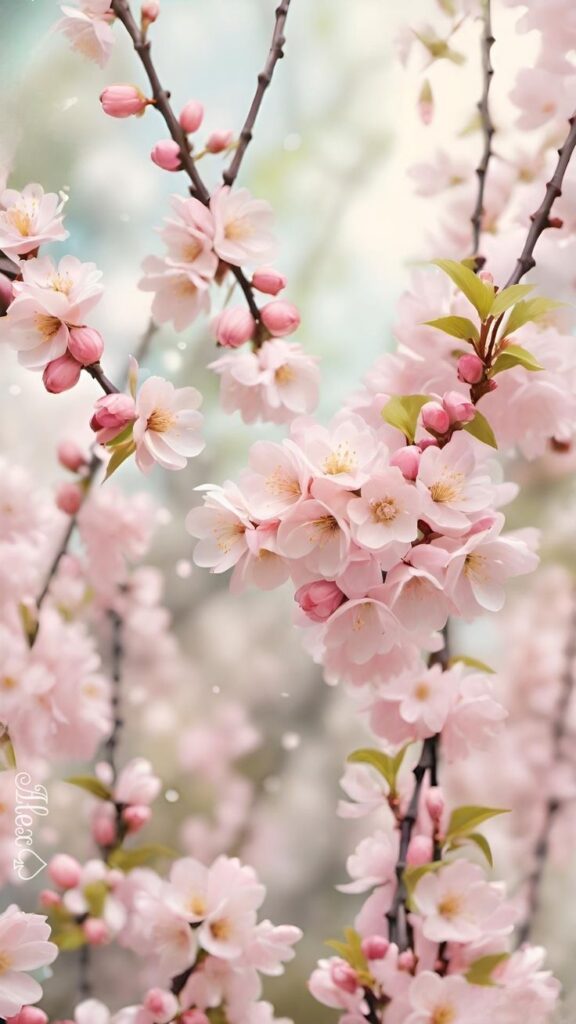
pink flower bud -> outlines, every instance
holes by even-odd
[[[416,835],[411,838],[408,848],[407,855],[407,863],[412,866],[420,866],[431,862],[433,858],[433,841],[429,836],[421,835]]]
[[[345,596],[335,582],[322,580],[318,580],[302,586],[295,592],[294,599],[308,618],[315,622],[325,622],[341,604],[345,600]]]
[[[145,805],[131,805],[123,809],[122,814],[122,819],[126,826],[129,832],[136,832],[146,825],[150,821],[152,814],[151,809]]]
[[[108,847],[113,845],[116,841],[117,837],[117,833],[114,810],[103,806],[94,815],[92,819],[91,826],[92,835],[96,843],[103,847]]]
[[[432,438],[424,438],[418,442],[417,446],[421,453],[425,451],[428,448],[434,446],[438,446],[436,439]]]
[[[13,299],[13,285],[11,280],[4,274],[0,272],[0,305],[6,309],[9,307]]]
[[[159,0],[145,0],[141,7],[141,15],[142,21],[149,24],[155,22],[159,16],[160,12],[160,5]]]
[[[84,366],[90,365],[99,361],[104,350],[104,343],[102,337],[98,331],[93,328],[85,326],[73,327],[70,331],[68,345],[68,350],[75,359]]]
[[[167,171],[177,171],[181,169],[181,155],[179,145],[172,139],[158,141],[151,152],[151,158],[154,163],[161,168]]]
[[[180,114],[179,121],[182,128],[188,134],[196,132],[201,125],[204,117],[204,109],[201,103],[196,100],[191,100],[185,105]]]
[[[435,786],[430,788],[426,794],[425,802],[428,813],[433,822],[437,824],[440,820],[443,814],[445,806],[444,796],[440,787]]]
[[[385,957],[390,945],[389,941],[383,937],[375,935],[366,938],[362,941],[361,948],[363,954],[367,960],[379,960]]]
[[[109,936],[108,928],[103,920],[99,918],[87,918],[82,925],[83,932],[87,940],[90,945],[103,945],[108,940]]]
[[[348,993],[354,993],[358,986],[358,977],[356,971],[349,965],[343,961],[338,961],[331,966],[331,979],[335,986]]]
[[[48,873],[53,882],[62,889],[68,889],[73,888],[78,885],[81,877],[81,868],[79,862],[74,858],[66,854],[56,854],[49,863],[48,868]]]
[[[54,394],[61,393],[74,387],[79,379],[82,367],[68,352],[66,354],[48,363],[45,368],[43,374],[43,382],[47,391]]]
[[[83,498],[83,492],[81,487],[75,483],[63,483],[58,488],[56,496],[56,504],[59,510],[71,516],[76,514],[81,506]]]
[[[72,441],[65,440],[60,443],[57,450],[58,458],[60,465],[72,472],[77,472],[87,464],[87,460],[84,454],[78,445]]]
[[[493,285],[494,281],[493,275],[488,271],[481,271],[478,276],[483,283]]]
[[[444,434],[449,429],[450,423],[449,414],[439,402],[432,401],[425,404],[422,409],[422,422],[425,428],[438,434]]]
[[[254,288],[263,293],[275,296],[286,287],[287,278],[275,270],[268,268],[258,268],[253,274],[251,283]]]
[[[397,450],[390,458],[390,464],[400,469],[404,476],[408,480],[415,480],[418,473],[421,451],[417,445],[408,445]]]
[[[211,328],[219,344],[226,347],[235,348],[239,347],[253,337],[256,327],[255,321],[249,310],[243,306],[227,308],[212,320]]]
[[[474,354],[465,354],[459,358],[457,366],[457,374],[460,381],[470,384],[476,384],[481,380],[484,373],[484,365],[480,357]]]
[[[205,149],[212,154],[217,154],[225,150],[231,145],[234,140],[234,132],[230,130],[220,130],[210,134],[205,144]]]
[[[126,118],[130,116],[141,116],[148,105],[149,101],[139,88],[130,84],[116,84],[105,88],[100,96],[100,102],[105,113],[111,117],[120,118]]]
[[[29,1005],[23,1007],[17,1015],[7,1018],[7,1024],[48,1024],[49,1019],[46,1013],[38,1007]]]
[[[416,961],[414,951],[408,949],[399,954],[397,964],[400,970],[411,972],[414,968]]]
[[[117,436],[123,429],[135,420],[136,414],[134,399],[130,396],[123,393],[102,396],[96,401],[93,414],[90,423],[91,428],[96,432],[98,441],[103,444]]]
[[[180,1017],[180,1024],[210,1024],[209,1020],[205,1013],[197,1009],[193,1009],[184,1012]]]
[[[50,909],[61,905],[61,898],[59,894],[52,890],[45,889],[41,891],[39,895],[39,899],[41,906],[47,909]]]
[[[170,1021],[177,1015],[179,1008],[179,1004],[175,995],[168,991],[158,988],[153,988],[148,991],[145,996],[143,1002],[143,1006],[153,1015],[154,1019],[159,1024],[166,1024]]]
[[[474,418],[476,414],[476,410],[473,404],[461,394],[457,392],[448,392],[444,394],[442,401],[444,408],[450,419],[450,424],[471,422]]]
[[[282,337],[291,334],[297,329],[300,324],[301,320],[300,314],[296,306],[282,300],[267,303],[261,310],[261,319],[265,326],[272,335],[278,337]]]

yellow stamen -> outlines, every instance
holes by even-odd
[[[147,430],[159,433],[163,433],[171,429],[174,425],[176,421],[176,417],[169,411],[164,409],[155,409],[148,418],[147,423]]]

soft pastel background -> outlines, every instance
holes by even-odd
[[[181,768],[175,751],[174,732],[218,713],[218,705],[232,697],[247,706],[264,740],[245,768],[257,784],[256,834],[244,846],[269,885],[269,916],[299,924],[307,932],[295,965],[269,989],[280,1013],[319,1023],[333,1017],[308,998],[304,981],[325,940],[353,918],[356,898],[334,893],[333,884],[345,880],[345,857],[367,828],[335,819],[343,758],[363,738],[353,730],[346,696],[325,686],[292,629],[290,592],[229,597],[225,579],[211,577],[191,565],[191,542],[183,528],[184,513],[198,500],[193,487],[207,480],[219,481],[238,470],[254,437],[281,436],[279,428],[247,427],[219,412],[216,381],[205,368],[214,352],[205,321],[179,336],[164,328],[154,339],[147,366],[180,384],[195,383],[205,395],[207,449],[185,472],[172,475],[157,471],[145,481],[128,465],[117,477],[119,487],[151,491],[163,511],[152,560],[166,572],[167,601],[189,667],[172,686],[158,679],[149,692],[133,680],[131,697],[137,726],[126,738],[123,753],[146,753],[166,780],[168,799],[160,798],[156,835],[178,846],[180,822],[203,806],[207,796]],[[323,359],[322,416],[334,412],[378,354],[391,347],[395,302],[407,280],[407,263],[429,255],[426,238],[436,227],[434,202],[414,200],[408,166],[427,157],[469,123],[479,91],[476,25],[468,27],[459,42],[468,59],[465,68],[441,67],[434,79],[438,110],[434,124],[424,129],[415,112],[421,78],[416,67],[403,71],[395,57],[394,38],[405,21],[434,21],[438,9],[433,0],[411,0],[401,4],[372,0],[294,0],[288,22],[286,55],[266,100],[240,181],[275,205],[281,250],[279,265],[290,277],[289,295],[302,309],[301,343]],[[103,117],[97,96],[105,84],[118,81],[145,82],[121,28],[112,61],[104,73],[75,55],[52,29],[59,10],[53,0],[0,0],[0,160],[15,187],[37,180],[48,190],[67,192],[69,240],[61,249],[97,263],[105,273],[106,294],[93,321],[107,339],[106,369],[118,377],[148,322],[149,297],[137,289],[141,260],[159,246],[154,230],[166,212],[168,194],[185,188],[180,176],[160,172],[147,157],[152,144],[165,133],[153,111],[140,120],[116,121]],[[178,107],[194,95],[205,104],[207,130],[240,126],[270,39],[275,0],[164,0],[162,16],[152,32],[158,67]],[[89,441],[87,419],[97,386],[85,379],[71,394],[47,396],[38,377],[20,370],[8,349],[0,359],[0,430],[3,450],[49,487],[61,479],[54,446],[66,435]],[[552,471],[522,469],[529,495],[512,513],[516,524],[540,522],[573,505],[572,488]],[[540,934],[546,942],[554,930],[553,959],[567,984],[574,983],[570,936],[575,914],[561,895],[569,881],[565,872],[551,879]],[[91,851],[85,819],[76,814],[77,795],[56,782],[51,787],[53,816],[43,838],[47,852],[62,828],[76,854],[85,859]],[[530,57],[531,39],[513,43],[513,14],[504,11],[498,24],[495,60],[502,97],[509,88],[519,61]],[[107,1000],[113,1006],[137,997],[138,984],[118,958],[100,954]],[[492,622],[477,628],[465,643],[487,661],[497,664],[503,637]],[[71,956],[47,991],[61,1015],[69,1015],[76,980]],[[200,166],[215,185],[222,166],[216,157]],[[502,841],[502,869],[518,876]],[[474,133],[462,146],[480,147]]]

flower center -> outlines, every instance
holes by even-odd
[[[456,1018],[456,1014],[453,1006],[448,1004],[443,1004],[433,1008],[430,1024],[451,1024]]]
[[[182,249],[182,256],[185,262],[194,262],[202,251],[202,245],[198,239],[192,239],[184,245]]]
[[[225,918],[224,918],[213,921],[210,925],[210,931],[215,939],[224,941],[230,938],[232,934],[232,926],[230,921]]]
[[[270,493],[276,496],[285,495],[292,495],[297,496],[301,494],[301,490],[300,485],[297,479],[289,476],[281,466],[277,466],[271,474],[266,479],[266,490]]]
[[[286,364],[284,364],[275,370],[275,382],[280,385],[291,383],[295,378],[295,373],[293,368]]]
[[[383,524],[387,524],[392,522],[397,518],[399,511],[396,501],[391,497],[386,497],[382,499],[370,502],[370,509],[373,521]]]
[[[321,547],[330,541],[339,529],[337,521],[332,515],[328,514],[319,518],[312,523],[313,531],[312,537],[310,538],[312,542],[317,542]]]
[[[61,322],[57,317],[46,314],[36,314],[35,319],[36,328],[39,334],[41,335],[44,342],[50,341],[56,334],[60,328]]]
[[[7,952],[0,951],[0,976],[6,972],[10,969],[12,965],[12,961],[10,957]]]
[[[11,690],[17,687],[17,681],[14,677],[10,676],[4,676],[0,681],[0,685],[2,689],[7,690]]]
[[[226,239],[233,241],[240,241],[250,236],[251,232],[251,225],[248,218],[240,216],[240,217],[230,220],[225,226],[224,233]]]
[[[174,290],[177,295],[182,298],[190,298],[196,295],[198,291],[196,284],[188,278],[184,276],[178,278],[174,286]]]
[[[148,418],[146,428],[148,430],[159,433],[164,433],[171,429],[174,425],[176,421],[176,417],[169,411],[161,408],[154,410]]]
[[[443,898],[438,905],[438,911],[441,916],[450,920],[458,915],[462,908],[462,898],[459,894],[453,893],[448,893]]]
[[[50,286],[52,290],[63,294],[68,295],[72,289],[73,283],[69,275],[65,275],[55,274],[50,281]]]
[[[462,485],[464,478],[461,473],[454,472],[446,475],[431,485],[430,489],[430,493],[432,500],[438,503],[447,503],[459,499],[462,493]]]
[[[486,557],[478,553],[472,552],[466,556],[464,564],[464,573],[467,578],[472,578],[479,582],[487,579],[488,575],[486,571]]]
[[[206,903],[204,897],[200,894],[193,894],[187,904],[187,908],[191,914],[201,917],[206,915]]]
[[[8,218],[13,227],[15,228],[22,237],[29,237],[32,233],[32,223],[30,215],[25,210],[13,207],[8,212]]]
[[[357,456],[355,451],[346,443],[340,443],[325,459],[322,465],[324,473],[328,475],[337,475],[341,473],[349,473],[355,470],[357,463]]]
[[[415,687],[414,691],[414,695],[417,700],[423,702],[427,700],[430,695],[431,690],[429,685],[425,682],[419,682]]]
[[[213,532],[218,548],[222,553],[227,554],[232,548],[245,534],[245,528],[241,522],[228,520],[223,518],[218,520],[213,528]]]

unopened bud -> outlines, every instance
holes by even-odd
[[[73,327],[70,331],[68,343],[68,349],[70,353],[81,365],[86,366],[91,365],[99,361],[104,351],[104,343],[102,337],[98,331],[93,328],[85,326]]]
[[[60,443],[57,450],[58,460],[61,466],[71,471],[76,473],[87,464],[87,459],[80,447],[75,442],[66,440]]]
[[[432,401],[425,404],[422,408],[422,422],[425,428],[438,434],[443,435],[448,431],[450,424],[449,414],[439,402]]]
[[[124,808],[122,812],[122,819],[129,832],[137,832],[150,821],[152,814],[151,810],[148,806],[142,805],[131,805]]]
[[[182,129],[188,134],[196,132],[201,126],[204,116],[204,109],[201,103],[196,100],[190,100],[184,107],[180,113],[179,120]]]
[[[215,337],[220,345],[231,348],[238,348],[253,337],[256,327],[254,318],[248,309],[242,305],[223,310],[212,322],[211,327]]]
[[[161,168],[167,171],[177,171],[181,169],[181,154],[179,145],[172,139],[158,141],[151,152],[151,158],[154,163]]]
[[[43,382],[47,391],[54,394],[61,393],[74,387],[78,381],[81,373],[82,367],[68,352],[66,354],[56,359],[49,362],[46,366],[43,373]]]
[[[390,464],[400,469],[405,478],[409,480],[415,480],[418,473],[421,452],[417,445],[407,445],[393,453],[390,459]]]
[[[386,938],[374,935],[366,938],[362,941],[361,948],[363,954],[368,961],[383,959],[388,951],[390,944]]]
[[[465,354],[459,358],[457,366],[457,374],[460,381],[470,384],[476,384],[481,380],[484,374],[484,364],[478,355],[470,354]]]
[[[258,268],[253,274],[251,283],[254,288],[263,293],[275,296],[285,288],[287,281],[286,277],[273,269],[267,268]]]
[[[103,945],[109,939],[109,931],[104,921],[99,918],[87,918],[82,925],[83,932],[87,940],[90,945]]]
[[[267,329],[273,336],[280,337],[292,334],[299,327],[301,320],[299,311],[294,304],[282,300],[278,300],[266,304],[260,311],[262,321]]]
[[[77,886],[81,877],[81,867],[78,861],[74,858],[66,854],[57,854],[50,861],[48,867],[48,873],[53,882],[59,887],[63,889],[73,888]]]
[[[58,488],[56,495],[56,504],[59,510],[70,516],[75,515],[79,510],[81,506],[83,498],[83,492],[81,487],[75,483],[63,483]]]
[[[461,394],[458,392],[448,392],[443,395],[442,403],[445,410],[449,417],[450,425],[470,422],[476,417],[476,410],[473,404]]]
[[[119,84],[106,87],[100,95],[100,101],[105,114],[117,118],[126,118],[132,116],[141,116],[150,102],[137,86],[129,84]]]
[[[354,993],[358,986],[358,977],[356,971],[349,965],[342,960],[331,966],[331,978],[335,986],[348,993]]]
[[[430,863],[433,858],[433,842],[430,837],[423,835],[416,835],[411,838],[407,852],[407,863],[412,866],[419,866]]]
[[[229,148],[234,140],[234,132],[230,130],[220,130],[210,134],[205,144],[205,149],[212,154],[217,154]]]

